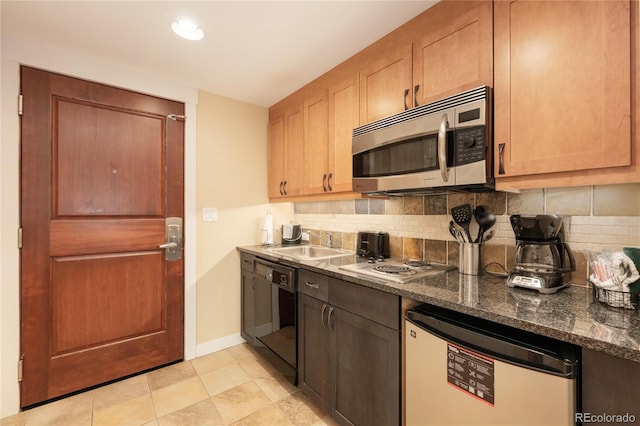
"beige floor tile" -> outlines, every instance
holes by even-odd
[[[234,362],[234,363],[209,372],[201,375],[200,377],[209,395],[213,396],[247,382],[251,381],[251,377],[240,367],[240,365]]]
[[[324,417],[313,423],[312,426],[338,426],[338,423],[329,416],[328,415]]]
[[[280,374],[273,374],[273,375],[257,378],[255,381],[270,399],[275,402],[297,391],[297,388],[287,380]]]
[[[152,396],[157,416],[158,418],[191,405],[208,398],[209,396],[200,378],[196,376],[152,392]]]
[[[297,426],[304,426],[311,425],[319,420],[326,415],[324,412],[314,405],[299,391],[275,403],[285,415]]]
[[[238,386],[212,397],[212,399],[225,423],[230,423],[245,417],[271,404],[271,401],[255,382],[252,381]]]
[[[29,414],[29,411],[24,411],[15,415],[6,417],[0,420],[0,426],[23,426],[26,424],[27,418]]]
[[[104,408],[130,400],[150,393],[148,384],[145,375],[138,375],[125,380],[120,381],[95,389],[94,393],[93,412],[98,411]]]
[[[153,402],[150,394],[126,401],[94,412],[93,419],[93,426],[134,425],[142,425],[154,421],[156,418]]]
[[[28,410],[28,414],[25,425],[29,426],[36,425],[63,425],[67,426],[78,425],[91,425],[92,411],[93,391],[89,391],[84,393],[69,397]]]
[[[244,357],[238,361],[243,370],[253,379],[261,377],[269,376],[277,371],[273,366],[263,358]]]
[[[158,426],[158,424],[159,424],[157,419],[155,419],[151,421],[147,423],[141,426]]]
[[[187,361],[174,364],[151,372],[147,373],[147,378],[150,390],[153,391],[181,382],[197,375],[197,374],[190,361]]]
[[[218,351],[202,357],[197,358],[191,361],[192,365],[196,371],[200,375],[213,370],[235,363],[235,360],[228,351],[224,350],[222,351]]]
[[[207,399],[174,412],[159,419],[159,426],[217,426],[225,424],[222,419],[215,405],[211,399],[207,397]]]
[[[293,426],[293,423],[291,423],[278,407],[272,404],[264,408],[263,408],[250,415],[231,424],[231,426],[263,426],[267,425],[272,426]]]
[[[248,344],[244,343],[239,345],[234,346],[227,349],[226,350],[234,359],[239,360],[248,357],[256,358],[258,355]]]

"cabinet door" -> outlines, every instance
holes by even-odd
[[[631,161],[630,5],[627,1],[554,2],[515,1],[511,2],[495,2],[494,24],[495,28],[495,173],[497,177],[539,174],[629,165]]]
[[[335,307],[329,320],[333,332],[331,345],[333,354],[332,372],[334,376],[333,414],[340,423],[358,425],[396,425],[400,423],[400,353],[399,332]]]
[[[371,62],[364,66],[360,73],[360,123],[365,124],[402,111],[409,108],[413,105],[412,81],[412,44],[400,45],[390,45],[373,53]]]
[[[309,99],[304,102],[304,178],[305,194],[320,194],[328,191],[329,156],[328,141],[328,106],[326,91],[320,95]]]
[[[493,9],[491,1],[457,2],[441,2],[430,9],[424,16],[422,26],[424,30],[422,37],[414,41],[413,76],[415,103],[419,105],[482,85],[493,86]]]
[[[329,88],[329,104],[329,178],[330,192],[347,192],[352,191],[352,141],[353,129],[359,125],[359,96],[358,80],[355,76]]]
[[[254,345],[255,331],[254,288],[254,274],[248,271],[242,270],[241,275],[242,303],[242,317],[241,332],[242,336],[250,345]]]
[[[285,168],[286,172],[284,182],[284,192],[286,196],[293,196],[302,194],[303,184],[303,163],[304,129],[303,110],[302,105],[285,112]]]
[[[640,405],[638,401],[637,387],[640,382],[640,363],[620,358],[593,350],[583,348],[582,355],[582,413],[605,413],[634,416],[636,420],[640,418]]]
[[[312,297],[299,293],[298,298],[298,385],[304,394],[308,396],[314,403],[328,412],[331,408],[330,395],[330,382],[331,378],[330,369],[329,330],[326,326],[326,320],[329,309],[328,305]]]
[[[269,121],[268,144],[268,190],[269,198],[278,198],[284,195],[282,189],[285,178],[285,165],[284,161],[285,157],[284,119],[283,115]]]

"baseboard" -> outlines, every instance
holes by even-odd
[[[229,336],[218,339],[200,344],[196,346],[196,357],[203,356],[215,352],[240,344],[247,342],[242,338],[240,334],[234,334]]]

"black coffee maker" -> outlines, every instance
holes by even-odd
[[[537,290],[541,293],[554,293],[570,284],[564,282],[564,273],[575,271],[575,260],[571,250],[565,241],[562,218],[552,214],[542,214],[540,215],[511,215],[510,220],[516,239],[516,250],[514,264],[514,268],[509,275],[507,282],[508,287],[523,287]]]

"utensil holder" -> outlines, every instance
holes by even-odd
[[[460,243],[459,250],[459,263],[458,268],[460,274],[471,275],[480,275],[482,272],[482,259],[481,252],[482,244],[478,243]]]

